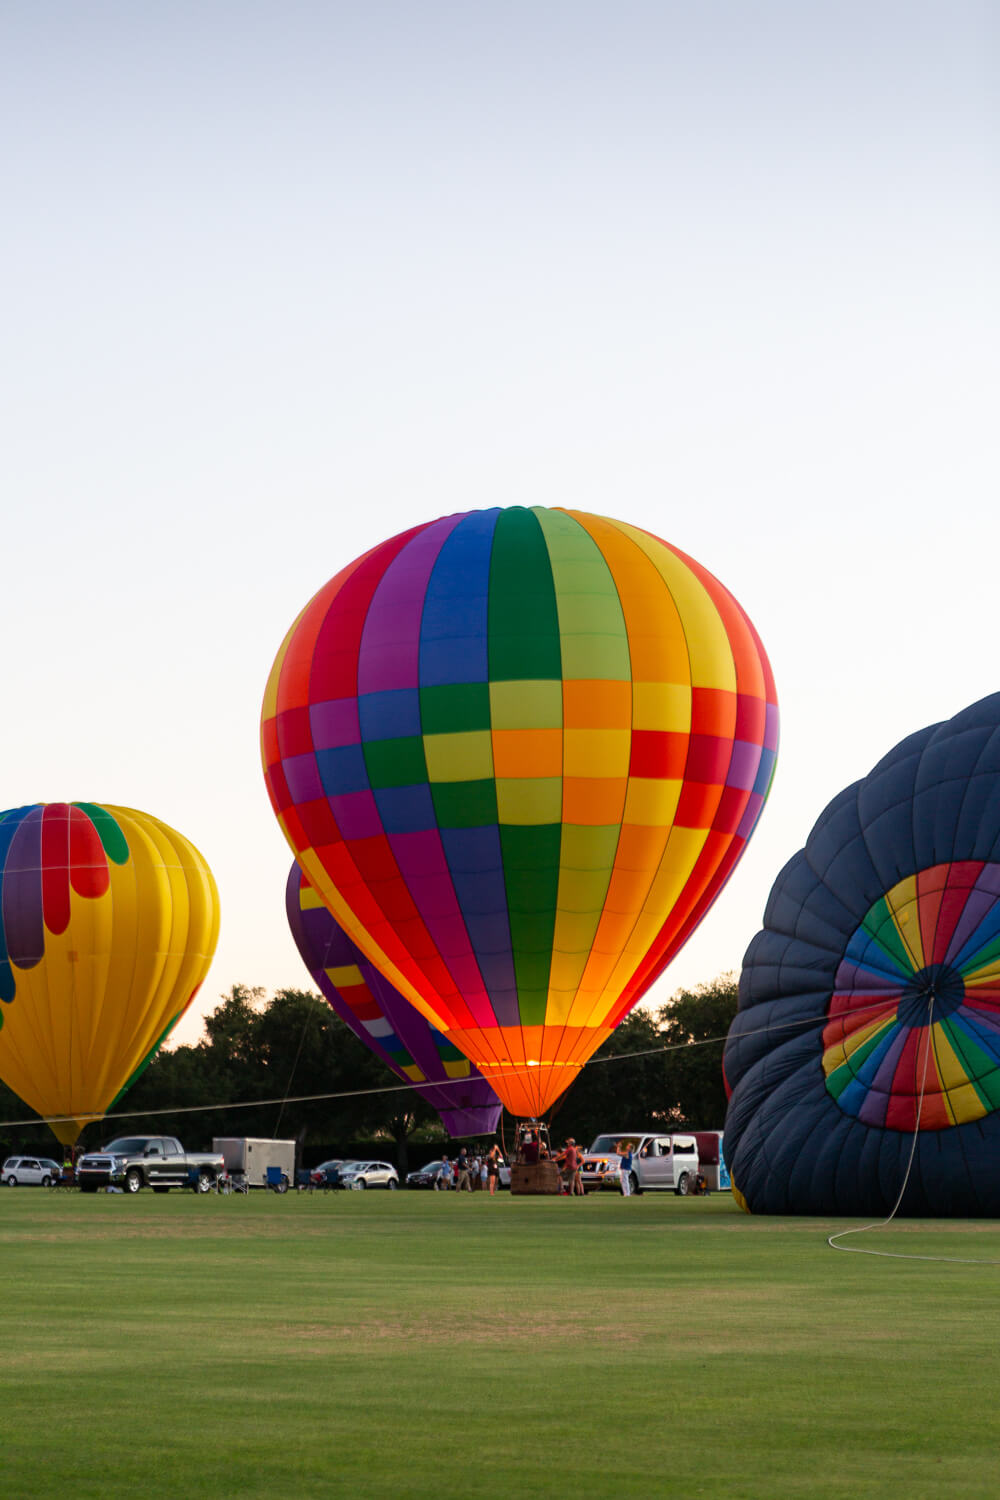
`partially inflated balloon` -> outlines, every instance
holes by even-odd
[[[777,741],[777,712],[771,671],[753,626],[727,590],[691,558],[633,526],[584,513],[516,508],[449,516],[395,537],[346,567],[315,596],[286,636],[272,671],[263,708],[262,749],[269,794],[295,856],[339,923],[391,983],[478,1066],[513,1113],[538,1114],[559,1095],[683,943],[732,871],[761,810],[770,782]]]
[[[51,1127],[61,1143],[73,1144],[87,1118],[109,1110],[148,1062],[193,999],[208,970],[218,937],[218,898],[214,878],[200,853],[181,835],[149,815],[129,809],[84,803],[35,805],[0,813],[0,1078],[35,1111],[52,1119]]]
[[[889,1213],[906,1185],[899,1212],[918,1215],[1000,1216],[1000,769],[1000,693],[902,741],[862,780],[847,788],[822,812],[805,845],[777,877],[765,912],[764,927],[747,950],[740,985],[740,1008],[727,1041],[724,1066],[731,1091],[724,1150],[741,1201],[753,1212],[869,1215]]]
[[[286,910],[293,937],[308,970],[330,1005],[346,1024],[389,1067],[437,1110],[447,1131],[453,1137],[494,1134],[502,1108],[495,1092],[475,1067],[383,978],[337,924],[296,863],[292,866],[286,886]]]

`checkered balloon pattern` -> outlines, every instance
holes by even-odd
[[[500,1100],[472,1063],[426,1021],[419,1011],[394,990],[338,925],[295,861],[286,882],[286,912],[293,938],[305,965],[329,1005],[363,1043],[400,1078],[436,1109],[448,1134],[455,1138],[494,1135],[501,1113]]]
[[[270,674],[262,716],[262,756],[271,803],[298,862],[341,927],[396,989],[478,1067],[513,1113],[532,1116],[546,1110],[676,954],[731,874],[764,806],[777,750],[778,716],[773,677],[758,635],[734,597],[693,559],[635,526],[582,512],[514,507],[447,516],[394,537],[345,567],[308,604],[287,635]]]

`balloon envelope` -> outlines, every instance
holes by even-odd
[[[478,1066],[513,1113],[538,1114],[556,1098],[680,947],[729,876],[762,809],[778,743],[772,674],[756,633],[731,595],[695,561],[634,526],[578,512],[514,508],[449,516],[395,537],[346,567],[308,604],[281,646],[265,695],[261,747],[270,797],[294,854],[338,922],[392,984]]]
[[[475,1067],[386,981],[338,925],[298,867],[293,864],[286,886],[286,910],[292,934],[309,972],[334,1011],[373,1052],[437,1110],[448,1133],[454,1137],[494,1134],[503,1108],[494,1091]]]
[[[806,844],[777,877],[760,931],[749,946],[740,980],[740,1004],[723,1058],[730,1095],[724,1149],[735,1187],[751,1212],[887,1215],[906,1181],[900,1212],[908,1215],[1000,1215],[1000,798],[1000,693],[902,741],[864,779],[847,788],[823,811]]]
[[[62,1144],[73,1144],[88,1116],[101,1115],[114,1104],[152,1056],[193,999],[209,967],[218,936],[218,896],[212,874],[199,852],[181,835],[149,815],[129,809],[82,803],[34,805],[0,813],[0,1078],[36,1112],[52,1118],[51,1127]]]

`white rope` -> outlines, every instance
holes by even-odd
[[[904,1197],[911,1173],[919,1134],[926,1083],[932,1046],[931,1032],[934,997],[932,993],[929,1001],[927,1021],[927,1037],[924,1064],[915,1125],[906,1169],[896,1202],[888,1216],[884,1220],[842,1231],[827,1238],[827,1244],[835,1250],[884,1258],[925,1261],[941,1263],[963,1264],[1000,1265],[1000,1260],[987,1260],[890,1252],[839,1244],[836,1242],[848,1236],[888,1227],[896,1216]]]

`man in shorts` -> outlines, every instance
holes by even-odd
[[[573,1138],[568,1138],[563,1150],[558,1159],[562,1169],[564,1188],[565,1192],[570,1195],[584,1195],[580,1173],[580,1153]]]

